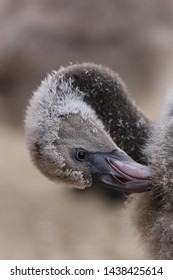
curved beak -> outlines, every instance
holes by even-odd
[[[119,149],[113,151],[110,153],[90,153],[88,157],[88,163],[90,167],[92,176],[93,184],[101,184],[106,187],[113,188],[121,191],[138,193],[141,192],[149,191],[151,187],[151,179],[153,172],[149,167],[140,164],[136,162],[129,156],[125,152]]]

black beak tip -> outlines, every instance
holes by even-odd
[[[152,185],[152,180],[153,170],[146,166],[140,164],[136,162],[130,157],[125,153],[120,150],[116,150],[111,153],[107,154],[101,153],[97,154],[96,152],[94,155],[94,164],[97,165],[97,172],[94,171],[92,176],[93,180],[93,184],[100,184],[105,187],[115,189],[123,192],[127,192],[136,193],[145,192],[150,190]]]
[[[108,188],[115,189],[119,191],[131,193],[137,193],[146,192],[150,190],[151,188],[151,180],[141,180],[125,181],[121,181],[121,179],[119,177],[113,176],[109,174],[95,174],[93,177],[93,184],[100,184],[105,187]]]

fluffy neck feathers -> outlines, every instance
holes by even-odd
[[[171,93],[168,97],[159,122],[155,126],[151,133],[151,135],[145,150],[148,164],[156,171],[152,179],[153,188],[151,192],[145,194],[133,195],[132,199],[128,202],[129,204],[127,209],[129,214],[131,212],[131,218],[136,226],[142,238],[142,243],[146,245],[150,258],[159,259],[173,259],[173,221],[172,217],[173,209],[173,113],[173,94]]]
[[[85,93],[84,97],[84,101],[92,107],[103,123],[112,138],[118,146],[124,150],[137,161],[141,162],[145,161],[142,152],[142,147],[146,142],[148,138],[150,127],[151,129],[151,123],[130,99],[127,94],[126,88],[124,84],[117,74],[107,68],[93,64],[85,63],[83,64],[70,66],[64,70],[62,69],[64,80],[68,80],[70,77],[74,91],[77,87],[80,91]]]

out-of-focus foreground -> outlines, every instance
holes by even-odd
[[[117,71],[127,84],[133,96],[143,108],[153,119],[157,117],[163,98],[163,91],[172,84],[173,54],[172,32],[173,28],[173,1],[154,0],[150,1],[129,0],[104,0],[86,1],[74,0],[70,1],[62,0],[36,0],[32,1],[10,0],[0,0],[0,21],[1,25],[0,34],[0,258],[10,259],[14,258],[75,259],[131,259],[143,257],[140,247],[130,235],[125,225],[126,221],[121,209],[123,207],[120,201],[112,201],[102,194],[84,192],[80,194],[67,190],[48,181],[31,164],[25,144],[24,135],[22,127],[26,105],[31,94],[48,72],[70,62],[76,62],[90,61],[106,65]]]

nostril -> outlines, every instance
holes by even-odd
[[[122,183],[127,183],[129,181],[127,180],[126,179],[119,176],[114,176],[116,179]]]

